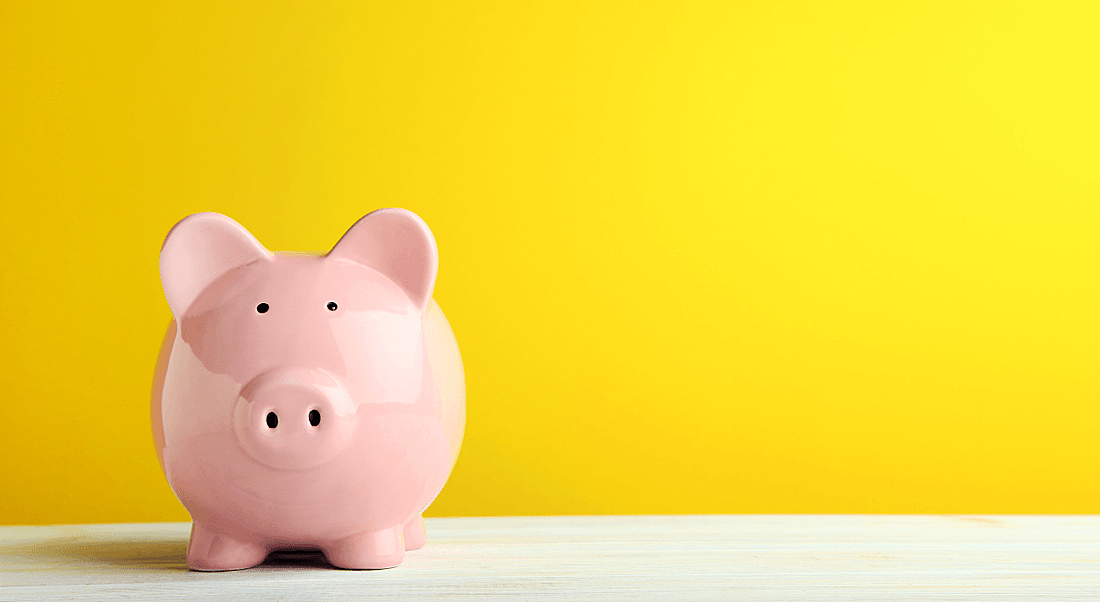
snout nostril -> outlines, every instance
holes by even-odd
[[[278,416],[273,412],[269,412],[266,417],[266,423],[269,428],[274,429],[278,426]]]
[[[309,412],[308,418],[310,425],[315,427],[319,425],[321,418],[320,412],[318,410],[314,409]]]

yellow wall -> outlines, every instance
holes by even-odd
[[[327,250],[356,218],[379,206],[405,206],[424,216],[438,237],[442,260],[437,295],[459,338],[468,371],[469,421],[463,456],[431,514],[774,512],[1100,512],[1100,371],[1100,15],[1095,2],[504,2],[158,3],[6,1],[0,9],[0,375],[0,523],[186,520],[158,469],[148,427],[148,396],[155,355],[169,316],[156,273],[159,244],[171,225],[188,213],[213,209],[238,219],[272,250]]]

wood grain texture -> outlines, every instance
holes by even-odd
[[[394,570],[348,571],[332,569],[318,553],[275,554],[260,568],[224,573],[191,573],[184,565],[188,523],[30,527],[0,527],[0,600],[169,599],[344,600],[596,600],[1100,600],[1100,516],[960,516],[766,515],[762,516],[652,516],[459,518],[427,519],[429,543]]]

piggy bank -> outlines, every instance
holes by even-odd
[[[155,447],[168,483],[194,519],[186,558],[189,568],[207,572],[255,567],[273,550],[321,550],[333,566],[352,569],[376,569],[397,566],[407,552],[427,542],[422,513],[440,492],[457,458],[466,422],[464,374],[457,344],[447,320],[432,296],[438,265],[437,245],[427,225],[417,215],[402,209],[381,209],[361,218],[326,255],[271,253],[237,222],[213,212],[183,218],[168,234],[159,256],[162,284],[173,316],[157,363],[151,409]]]

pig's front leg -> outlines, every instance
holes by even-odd
[[[400,564],[404,558],[405,548],[403,537],[403,525],[372,533],[360,533],[338,541],[323,548],[325,554],[331,564],[339,568],[350,569],[376,569],[391,568]]]
[[[198,571],[220,571],[244,569],[260,564],[265,560],[268,550],[256,542],[243,540],[215,531],[196,521],[193,525],[187,553],[187,564],[190,569]]]

